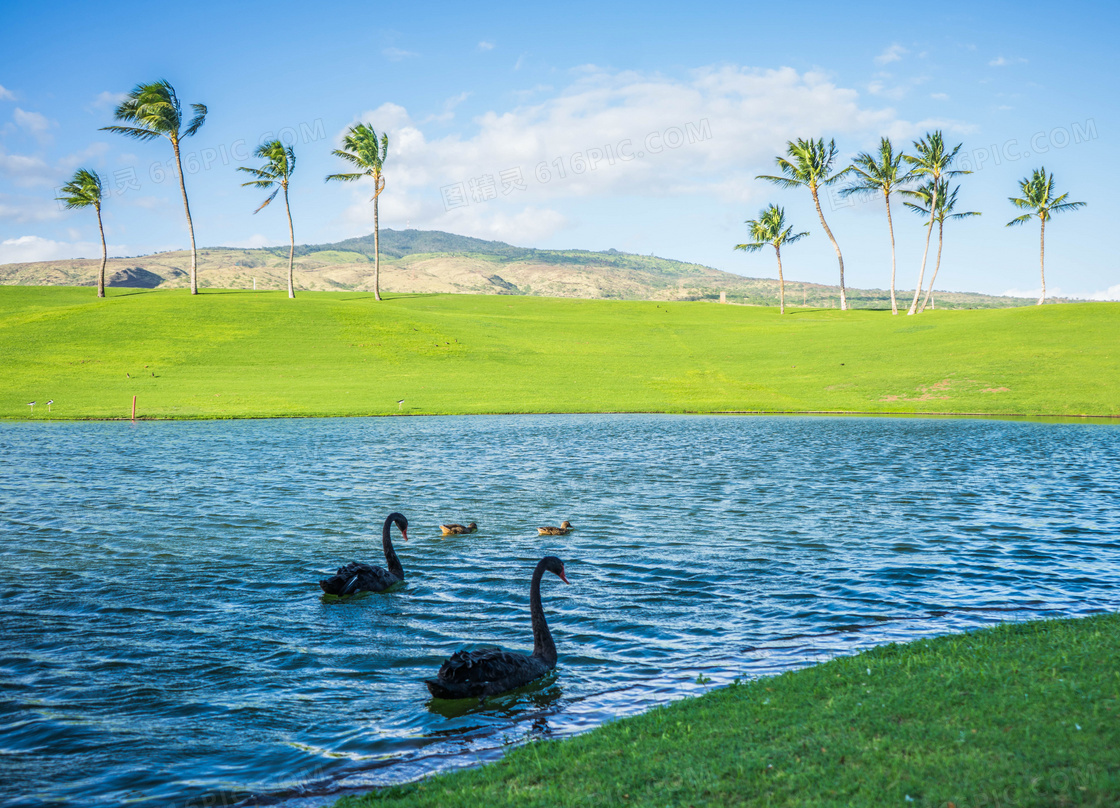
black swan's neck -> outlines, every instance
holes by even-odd
[[[555,644],[547,624],[541,600],[540,589],[542,577],[545,570],[545,563],[543,559],[537,566],[532,577],[530,593],[530,605],[534,642],[533,656],[538,657],[551,667],[555,666],[557,655]]]
[[[383,548],[387,564],[387,570],[393,575],[402,580],[404,579],[405,575],[400,561],[394,550],[391,538],[390,529],[394,522],[393,517],[389,517],[385,521],[383,528]]]

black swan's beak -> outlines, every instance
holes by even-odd
[[[564,570],[563,569],[557,573],[558,577],[566,584],[570,584],[570,581],[566,577]]]
[[[401,527],[401,532],[402,536],[405,541],[408,541],[408,537],[406,528]]]

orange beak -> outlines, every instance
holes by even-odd
[[[570,584],[569,580],[566,577],[564,569],[562,568],[558,575],[562,581],[566,584]]]
[[[408,541],[407,529],[402,527],[400,529],[402,534],[403,540]]]

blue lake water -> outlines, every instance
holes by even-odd
[[[649,416],[497,416],[169,423],[6,424],[0,435],[0,806],[323,805],[340,794],[497,757],[505,746],[532,736],[561,737],[744,676],[771,674],[870,646],[1015,620],[1083,614],[1120,608],[1120,427],[975,420]],[[459,646],[488,643],[529,651],[528,580],[536,561],[547,553],[564,558],[571,587],[549,575],[542,594],[560,657],[558,673],[535,690],[466,707],[431,701],[422,680]],[[327,603],[315,582],[351,559],[383,563],[379,530],[387,512],[407,514],[411,542],[396,542],[408,582],[389,594]],[[440,522],[475,520],[481,528],[474,536],[440,538]],[[538,537],[535,527],[567,519],[577,527],[569,537]]]

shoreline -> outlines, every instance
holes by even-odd
[[[1114,659],[1120,657],[1120,613],[1104,612],[1084,617],[1034,620],[878,647],[804,668],[732,684],[559,740],[533,741],[514,748],[497,761],[340,798],[334,808],[405,805],[413,808],[542,805],[662,806],[666,804],[755,805],[913,804],[924,806],[990,804],[993,799],[1008,805],[1105,804],[1120,791],[1120,761],[1107,751],[1120,745]]]
[[[48,418],[9,416],[0,416],[0,423],[110,423],[269,420],[374,418],[481,417],[518,416],[612,415],[742,416],[819,417],[901,418],[949,420],[958,419],[993,420],[1030,420],[1081,423],[1103,422],[1120,424],[1120,415],[1082,414],[955,412],[942,411],[934,412],[906,411],[897,412],[822,410],[683,410],[677,411],[653,410],[522,411],[460,412],[393,412],[338,414],[276,414],[192,416],[147,416],[110,418],[93,416]]]

